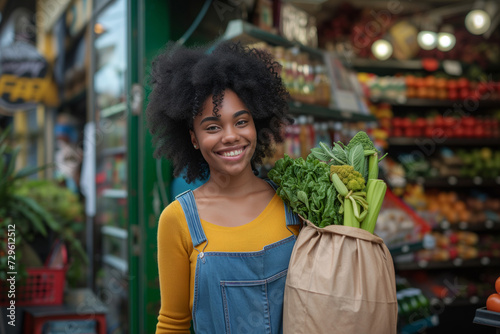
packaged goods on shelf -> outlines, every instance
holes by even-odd
[[[425,236],[431,229],[427,222],[421,218],[406,204],[388,189],[377,221],[375,233],[382,238],[389,248],[389,249],[411,243],[421,242]]]

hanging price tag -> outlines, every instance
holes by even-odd
[[[440,225],[442,226],[440,227],[444,230],[446,230],[450,228],[450,224],[447,220],[443,220]]]
[[[443,68],[446,73],[450,75],[458,76],[462,75],[463,71],[461,64],[457,61],[448,60],[444,60],[443,63]]]
[[[456,185],[457,183],[457,178],[453,176],[450,176],[448,179],[448,183],[451,185]]]

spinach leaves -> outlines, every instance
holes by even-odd
[[[310,155],[305,160],[302,158],[293,159],[286,155],[285,157],[277,161],[273,169],[268,173],[268,177],[279,186],[277,193],[294,212],[313,223],[319,227],[324,227],[333,224],[343,224],[343,215],[338,213],[341,205],[337,197],[337,192],[329,177],[329,166]]]

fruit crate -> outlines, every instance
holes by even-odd
[[[63,295],[65,283],[66,267],[62,268],[51,268],[42,267],[38,268],[31,268],[27,269],[28,276],[24,279],[17,281],[12,281],[8,280],[0,282],[0,306],[7,306],[11,304],[11,300],[15,300],[15,306],[59,305],[63,303]]]

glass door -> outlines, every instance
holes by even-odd
[[[93,29],[93,74],[92,78],[94,115],[96,127],[96,213],[94,221],[95,272],[95,289],[98,296],[108,308],[108,316],[107,320],[108,332],[117,333],[128,333],[129,296],[128,283],[129,271],[128,248],[128,214],[127,205],[128,194],[127,180],[128,176],[127,163],[127,87],[126,83],[127,71],[127,0],[116,0],[104,5],[95,5],[98,12],[94,14]]]

